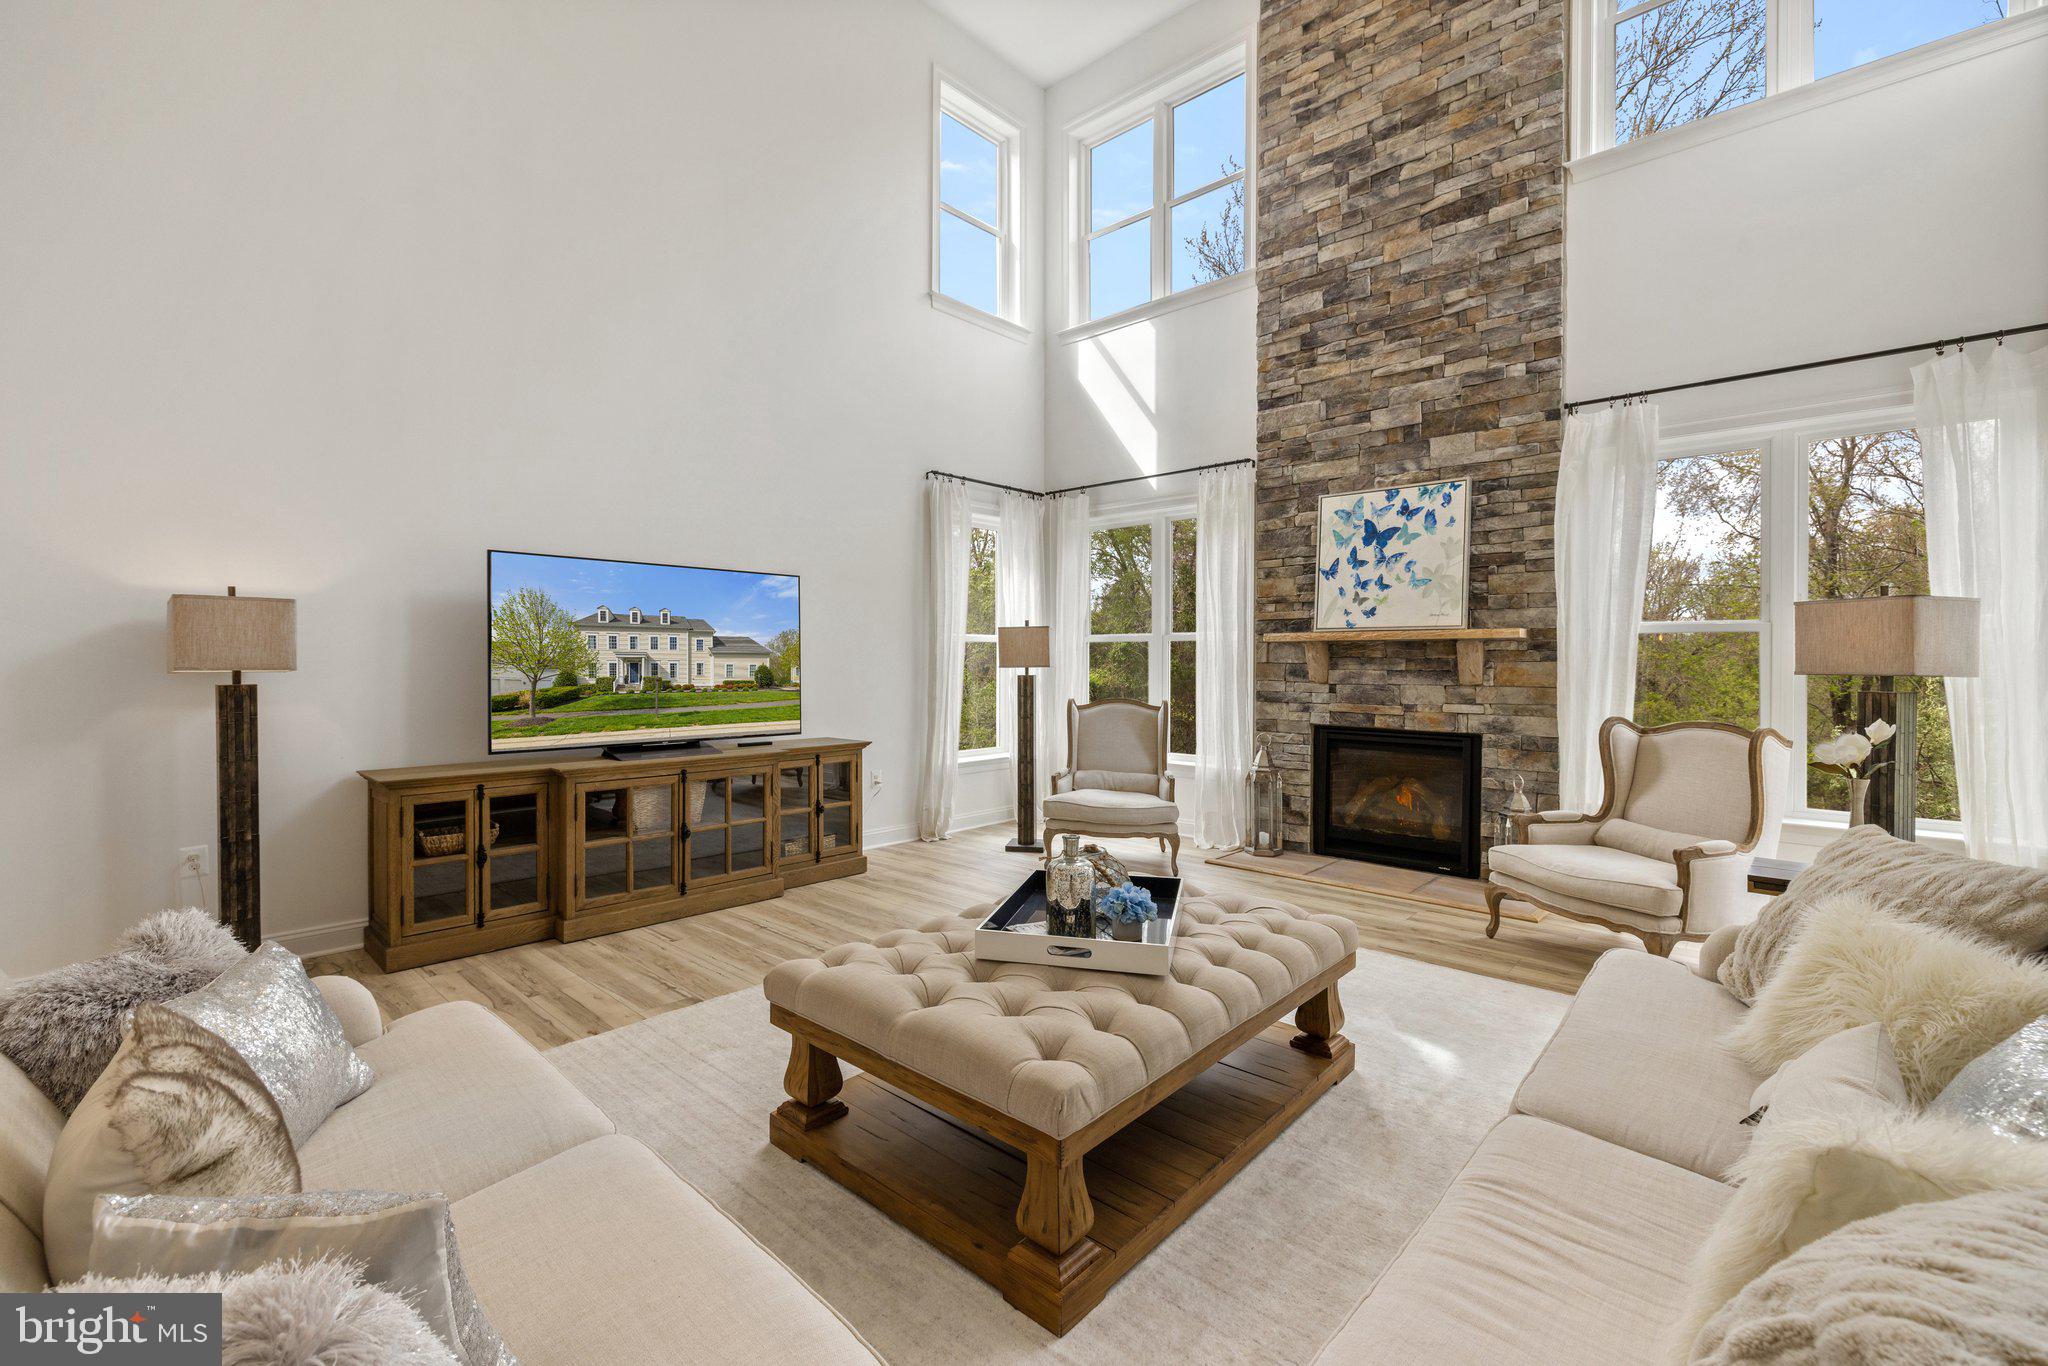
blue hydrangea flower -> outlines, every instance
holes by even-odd
[[[1101,894],[1097,902],[1097,911],[1109,920],[1123,924],[1139,924],[1155,920],[1159,912],[1150,892],[1130,882],[1126,882]]]

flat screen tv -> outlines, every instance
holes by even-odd
[[[801,730],[799,641],[800,589],[798,576],[493,550],[488,553],[490,753],[517,753],[602,746],[610,750],[685,745],[705,740],[793,734]]]

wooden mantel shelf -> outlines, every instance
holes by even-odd
[[[1456,644],[1458,677],[1460,685],[1475,686],[1483,683],[1485,641],[1525,640],[1529,632],[1524,628],[1419,628],[1403,629],[1330,630],[1265,633],[1266,642],[1303,644],[1309,680],[1320,684],[1329,682],[1329,649],[1333,646],[1359,646],[1390,642],[1450,641]]]

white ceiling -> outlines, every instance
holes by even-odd
[[[1192,3],[1188,0],[926,0],[931,7],[960,26],[1041,86],[1051,86]]]

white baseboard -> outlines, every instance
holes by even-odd
[[[302,958],[362,947],[365,921],[360,918],[285,933],[271,934],[265,936]]]
[[[1006,804],[1002,807],[967,813],[956,813],[949,829],[949,834],[1004,824],[1014,824],[1015,818],[1015,806]],[[912,841],[917,838],[915,826],[910,824],[885,827],[869,827],[863,833],[863,849],[870,849]]]

